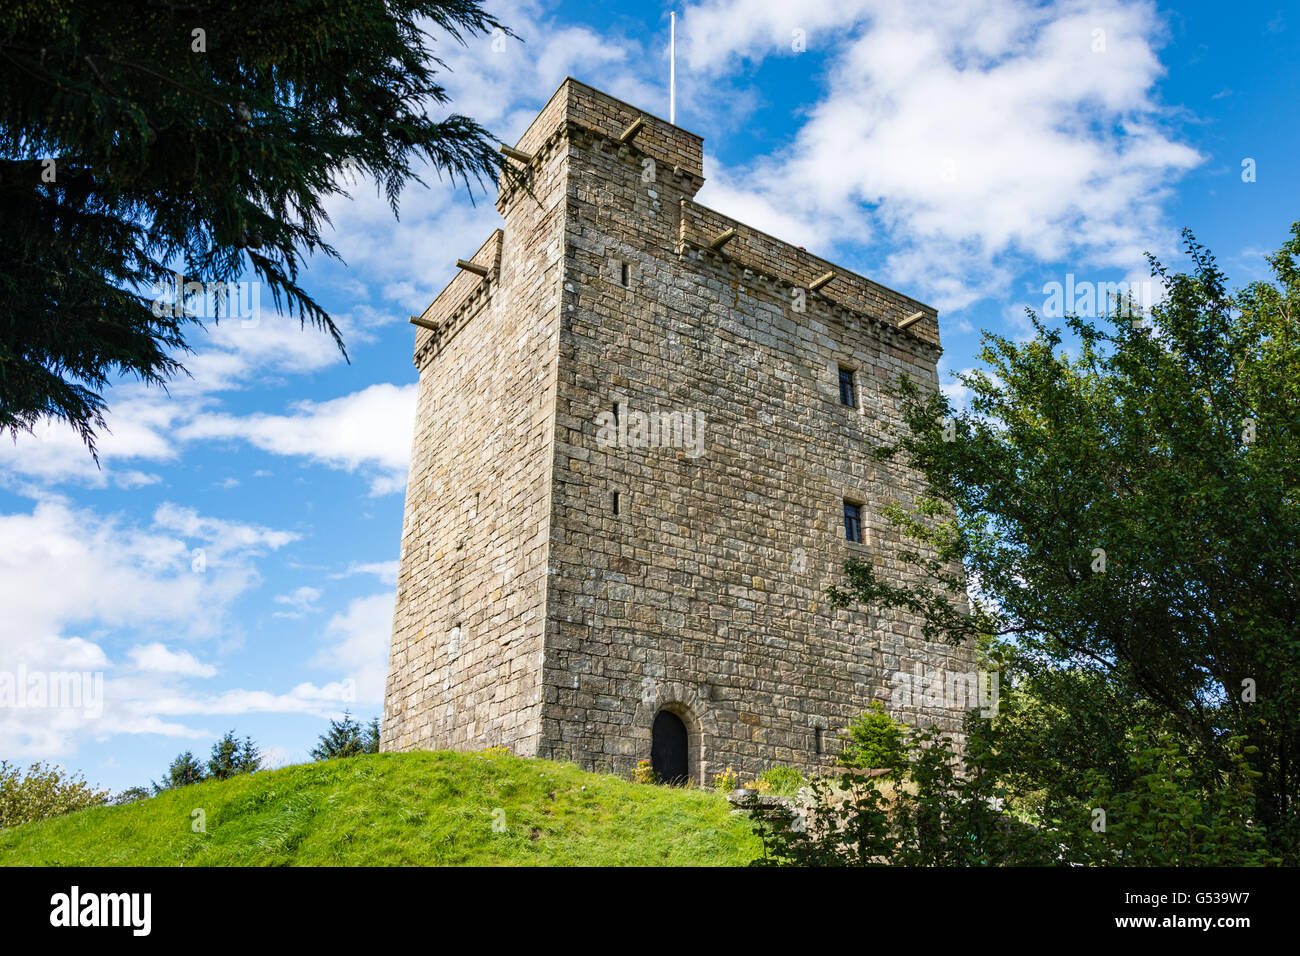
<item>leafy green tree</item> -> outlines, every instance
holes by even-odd
[[[995,634],[1007,642],[1009,667],[1049,690],[1052,669],[1077,674],[1078,688],[1057,682],[1064,701],[1090,685],[1132,710],[1151,710],[1201,766],[1198,777],[1227,787],[1238,759],[1226,742],[1240,737],[1254,771],[1255,814],[1273,852],[1295,864],[1300,858],[1300,650],[1294,558],[1300,531],[1300,336],[1295,335],[1300,306],[1300,229],[1297,222],[1287,243],[1269,260],[1275,278],[1232,293],[1211,255],[1186,233],[1191,272],[1173,274],[1152,258],[1152,274],[1164,283],[1167,297],[1146,316],[1113,314],[1105,323],[1067,316],[1072,343],[1030,314],[1036,337],[1020,343],[987,333],[981,356],[989,368],[958,376],[971,393],[968,410],[956,411],[944,395],[904,380],[900,387],[905,426],[878,454],[919,470],[930,493],[887,514],[915,544],[902,554],[920,580],[899,585],[877,577],[868,562],[847,562],[845,587],[829,589],[834,604],[903,609],[921,616],[926,638],[956,642]],[[1112,761],[1130,729],[1095,721],[1092,730],[1109,738],[1103,751]],[[966,581],[975,582],[971,615],[966,613]]]
[[[88,807],[102,805],[108,801],[109,791],[93,788],[78,774],[69,774],[54,765],[34,762],[24,771],[16,765],[0,759],[0,829],[64,814]]]
[[[329,730],[320,737],[318,745],[309,753],[317,761],[356,756],[361,754],[377,752],[377,732],[373,735],[366,730],[346,711],[342,720],[331,720]],[[377,721],[373,721],[371,727],[377,729]],[[375,748],[371,751],[372,736]]]
[[[213,745],[207,767],[208,776],[213,779],[223,780],[239,774],[255,772],[261,768],[262,759],[258,750],[249,736],[241,743],[235,736],[232,729]]]
[[[366,729],[364,745],[365,753],[370,754],[378,754],[380,749],[381,731],[379,717],[374,717]]]
[[[187,750],[176,757],[168,767],[167,774],[162,783],[154,783],[153,788],[156,793],[201,782],[208,778],[203,764],[195,758],[192,752]]]
[[[481,9],[479,0],[330,0],[182,5],[144,1],[51,0],[10,8],[0,25],[0,277],[0,430],[16,434],[48,416],[70,423],[94,454],[96,432],[105,426],[103,388],[121,373],[160,386],[179,374],[190,327],[216,317],[190,297],[179,310],[162,290],[175,282],[226,283],[250,273],[277,308],[327,331],[343,350],[339,329],[297,278],[306,256],[338,256],[322,237],[326,201],[360,176],[376,181],[396,214],[399,194],[425,160],[437,174],[468,186],[515,172],[495,149],[495,140],[471,118],[445,112],[449,97],[440,79],[433,34],[456,42],[505,28]]]

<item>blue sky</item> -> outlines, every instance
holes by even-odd
[[[303,761],[331,715],[380,713],[416,383],[407,316],[422,309],[499,221],[490,199],[476,204],[435,178],[404,193],[399,222],[368,183],[330,206],[345,264],[313,262],[305,284],[343,326],[352,362],[346,364],[324,336],[264,309],[256,322],[227,321],[193,337],[188,377],[164,393],[126,381],[110,390],[110,427],[97,470],[72,434],[51,426],[0,449],[0,674],[73,670],[103,673],[103,708],[0,707],[0,759],[54,761],[114,790],[160,778],[171,757],[187,748],[203,755],[227,728],[255,738],[274,765]],[[1145,250],[1175,263],[1179,230],[1190,226],[1238,285],[1267,276],[1263,255],[1279,246],[1300,209],[1298,106],[1300,15],[1275,4],[1025,3],[719,1],[678,6],[678,124],[705,137],[705,182],[700,201],[940,308],[943,380],[976,364],[980,328],[1023,336],[1025,305],[1042,310],[1047,282],[1099,283],[1146,279]],[[512,143],[567,74],[666,117],[668,6],[534,2],[486,4],[526,41],[441,47],[454,104]]]

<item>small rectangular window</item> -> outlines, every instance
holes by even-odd
[[[854,371],[840,366],[839,376],[840,401],[844,405],[856,408],[857,404]]]
[[[621,265],[621,282],[624,287],[630,287],[630,267],[629,263],[623,262]]]
[[[815,753],[819,755],[823,753],[823,728],[819,727],[815,727]]]
[[[617,517],[620,513],[620,492],[614,491],[612,497],[613,514]]]
[[[845,535],[847,541],[862,544],[861,505],[845,501],[843,506]]]

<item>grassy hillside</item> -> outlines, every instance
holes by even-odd
[[[726,799],[708,792],[634,784],[616,777],[583,772],[570,765],[495,754],[420,752],[366,756],[291,767],[223,781],[201,783],[126,806],[97,808],[0,831],[0,865],[93,866],[97,865],[214,866],[326,865],[742,865],[760,851],[744,817],[731,815]],[[206,833],[192,833],[193,811],[201,807],[206,816]]]

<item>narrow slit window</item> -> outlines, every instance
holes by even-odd
[[[620,493],[616,491],[612,493],[612,502],[613,514],[617,517],[620,513]]]
[[[819,727],[814,728],[815,744],[815,753],[820,756],[823,752],[823,728]]]
[[[855,382],[855,374],[853,370],[843,367],[839,367],[839,387],[841,404],[851,407],[857,408],[857,400]]]
[[[845,536],[847,541],[862,544],[861,505],[845,501],[843,507]]]
[[[624,261],[621,265],[621,284],[625,287],[630,287],[630,264]]]

